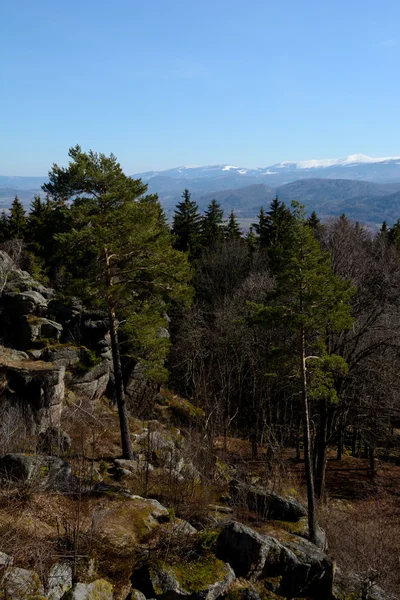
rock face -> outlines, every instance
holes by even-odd
[[[229,565],[212,557],[171,565],[160,564],[152,567],[147,566],[134,572],[132,579],[132,584],[149,598],[156,598],[160,600],[178,600],[184,597],[188,597],[192,600],[215,600],[223,595],[235,578],[235,574]]]
[[[24,400],[26,404],[27,415],[31,423],[31,433],[42,433],[50,427],[59,425],[63,404],[65,389],[64,383],[65,367],[38,362],[22,360],[23,361],[6,361],[6,364],[0,364],[0,373],[3,373],[7,383],[7,394],[11,397]]]
[[[287,597],[305,596],[316,599],[323,598],[331,598],[334,570],[333,561],[319,549],[308,541],[298,538],[286,543],[278,542],[275,538],[259,534],[250,528],[235,522],[230,522],[222,530],[217,543],[217,556],[231,565],[237,577],[242,577],[251,581],[263,579],[266,586],[270,586],[271,591]]]
[[[0,475],[3,482],[28,483],[32,485],[36,489],[44,489],[51,490],[66,491],[70,490],[73,483],[73,479],[70,465],[59,457],[39,455],[8,454],[0,459]]]
[[[106,391],[110,376],[110,362],[107,360],[103,360],[99,364],[83,373],[76,372],[71,374],[67,374],[66,381],[69,388],[78,395],[83,396],[91,400],[95,400],[101,397]]]
[[[271,491],[255,486],[247,486],[236,481],[230,483],[230,489],[233,502],[247,505],[249,509],[254,511],[267,520],[297,521],[302,517],[307,516],[307,510],[298,500],[292,497],[285,498]]]

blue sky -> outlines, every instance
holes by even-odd
[[[85,149],[116,154],[127,174],[188,164],[227,163],[247,167],[266,166],[278,161],[346,156],[355,153],[382,156],[400,155],[400,2],[396,0],[291,0],[271,2],[267,0],[147,0],[35,0],[4,1],[0,9],[0,175],[44,175],[53,163],[66,164],[68,147],[78,143]]]

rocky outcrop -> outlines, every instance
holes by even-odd
[[[6,394],[10,399],[15,397],[18,401],[23,400],[26,404],[25,410],[27,423],[30,423],[31,434],[45,432],[50,426],[57,426],[60,422],[65,390],[64,380],[65,372],[65,367],[45,363],[40,361],[14,360],[3,359],[0,363],[0,370],[6,381]]]
[[[217,543],[217,556],[231,565],[237,577],[241,577],[252,581],[263,580],[265,585],[273,592],[288,597],[305,596],[316,599],[323,598],[331,598],[334,572],[334,563],[330,558],[314,545],[307,541],[293,536],[290,541],[283,543],[270,536],[262,535],[240,523],[230,522],[222,530]]]

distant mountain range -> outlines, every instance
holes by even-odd
[[[400,157],[372,158],[362,154],[356,154],[344,158],[300,161],[294,162],[286,161],[263,168],[245,168],[232,165],[195,166],[184,166],[159,172],[151,171],[132,175],[141,178],[148,184],[148,193],[157,193],[167,213],[171,213],[185,188],[189,188],[193,197],[203,210],[213,198],[219,200],[226,212],[233,208],[240,218],[253,218],[262,205],[267,206],[276,194],[287,203],[294,199],[305,205],[308,212],[315,210],[322,217],[344,213],[350,217],[375,226],[385,220],[391,223],[400,217]],[[16,193],[25,204],[29,204],[35,193],[39,193],[45,177],[10,177],[0,176],[0,206],[8,207]]]

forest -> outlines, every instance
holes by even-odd
[[[344,215],[321,222],[314,211],[309,217],[295,198],[289,205],[277,198],[261,209],[250,230],[243,232],[233,210],[226,216],[215,199],[202,215],[186,188],[169,224],[156,195],[147,195],[145,183],[125,176],[115,156],[82,151],[77,145],[70,149],[68,167],[53,165],[41,196],[34,197],[28,214],[17,197],[0,219],[1,252],[43,286],[55,290],[54,313],[48,309],[49,320],[57,322],[56,304],[71,307],[79,304],[104,316],[110,341],[111,373],[105,396],[117,411],[121,464],[137,457],[131,419],[154,420],[154,401],[180,407],[185,427],[194,440],[201,440],[202,476],[215,483],[216,472],[228,485],[239,484],[257,467],[257,483],[270,486],[295,476],[307,508],[308,539],[318,547],[323,526],[340,563],[340,530],[351,516],[330,505],[333,497],[361,500],[373,546],[376,522],[368,519],[380,504],[393,512],[400,488],[382,477],[382,469],[400,466],[400,385],[399,381],[400,333],[400,219],[392,228],[383,223],[378,234]],[[387,567],[372,563],[373,548],[365,545],[365,563],[358,569],[366,586],[357,598],[375,598],[372,591],[376,583],[397,594],[400,587],[393,565],[398,547],[380,541]],[[330,464],[346,464],[352,460],[364,470],[362,483],[330,474]],[[266,597],[333,597],[313,591],[289,591],[281,584]],[[130,399],[128,387],[133,373],[138,373],[152,393]],[[5,324],[7,305],[2,301],[3,347],[16,347]],[[4,262],[0,272],[1,291],[9,290],[13,275]],[[37,352],[51,349],[43,334],[33,341]],[[88,350],[92,368],[97,366],[102,356],[96,348]],[[83,345],[76,331],[63,345]],[[220,475],[232,461],[235,473],[233,478]],[[12,294],[24,292],[15,283]],[[175,511],[183,510],[176,497]],[[344,551],[343,564],[350,560]]]

